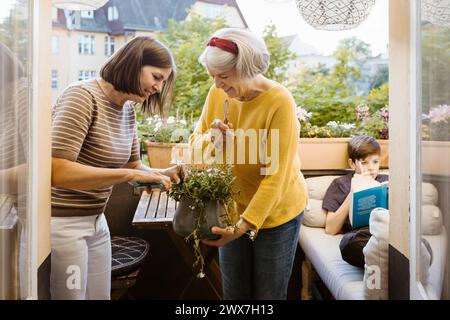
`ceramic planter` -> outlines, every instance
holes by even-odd
[[[150,167],[155,168],[166,168],[170,166],[174,163],[173,159],[181,159],[183,155],[184,150],[187,149],[187,144],[183,143],[166,143],[146,141],[147,154],[148,156]]]
[[[226,225],[224,218],[226,215],[226,208],[217,200],[215,201],[208,201],[205,208],[206,222],[202,223],[200,239],[214,240],[220,237],[211,233],[211,228],[214,226],[225,227]],[[174,215],[173,222],[173,230],[179,235],[185,237],[189,235],[194,231],[195,223],[195,218],[199,213],[199,209],[191,210],[189,207],[191,206],[191,202],[182,199],[179,203]]]
[[[428,174],[444,176],[450,176],[450,166],[448,165],[450,161],[450,141],[422,141],[422,171],[424,174]]]

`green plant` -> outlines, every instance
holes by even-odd
[[[372,113],[368,110],[371,109],[366,105],[360,105],[355,109],[356,113],[356,119],[355,123],[341,123],[338,121],[330,121],[324,126],[320,126],[311,124],[310,120],[313,114],[300,107],[297,108],[297,117],[301,126],[300,137],[305,138],[332,138],[350,137],[355,134],[360,134],[362,133],[373,137],[377,139],[388,139],[389,137],[388,123],[389,117],[389,113],[387,107],[382,108]]]
[[[231,214],[234,210],[234,198],[237,192],[234,188],[234,184],[235,178],[232,174],[232,167],[228,165],[214,165],[203,170],[199,170],[193,167],[187,169],[184,175],[182,182],[173,186],[168,195],[176,201],[186,201],[191,204],[189,208],[194,215],[195,227],[191,234],[184,239],[193,242],[194,253],[196,258],[193,266],[199,266],[199,272],[197,276],[200,278],[204,277],[204,266],[205,262],[200,249],[200,241],[202,238],[201,227],[206,221],[206,214],[205,209],[208,202],[212,200],[218,200],[225,208],[226,216],[221,217],[227,226],[232,226]]]
[[[157,115],[146,118],[140,116],[137,120],[137,127],[140,141],[148,140],[153,142],[172,143],[186,143],[190,135],[193,131],[195,123],[193,119],[187,120],[184,117],[180,118],[171,116],[166,119],[163,119]]]
[[[357,132],[362,133],[366,135],[374,137],[376,139],[389,139],[389,112],[387,106],[376,111],[371,114],[367,105],[361,105],[356,108],[357,117],[358,119],[357,128]]]

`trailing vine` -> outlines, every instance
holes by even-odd
[[[218,201],[225,209],[225,213],[219,217],[226,225],[236,227],[232,223],[230,214],[234,211],[234,197],[238,192],[233,189],[235,178],[232,174],[232,166],[228,165],[213,165],[204,170],[199,170],[193,167],[186,169],[183,177],[181,183],[174,185],[168,194],[172,198],[176,201],[185,201],[189,204],[189,208],[194,215],[194,230],[184,239],[188,242],[192,241],[195,258],[194,267],[198,266],[199,270],[197,277],[202,279],[205,275],[204,270],[205,262],[201,251],[200,242],[204,237],[201,231],[202,227],[207,221],[207,216],[205,211],[208,201]]]

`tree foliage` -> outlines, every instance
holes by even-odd
[[[199,117],[208,93],[209,89],[213,83],[203,66],[199,63],[198,59],[203,51],[210,36],[216,31],[226,26],[224,20],[219,18],[213,19],[206,18],[193,14],[190,20],[176,22],[178,21],[170,20],[166,32],[158,34],[158,38],[169,47],[174,56],[175,61],[177,65],[177,76],[174,89],[173,101],[169,113],[174,115],[177,110],[188,117],[192,114],[194,118]],[[284,81],[287,68],[287,62],[295,57],[288,49],[278,36],[274,25],[270,25],[266,29],[263,36],[269,51],[271,55],[270,66],[266,74],[266,76],[277,81]]]
[[[176,110],[189,116],[192,114],[195,118],[199,117],[209,89],[213,82],[202,65],[197,61],[203,51],[210,36],[219,29],[225,27],[224,19],[208,19],[192,14],[190,20],[184,21],[169,21],[167,30],[163,33],[158,34],[158,38],[169,47],[174,56],[177,67],[177,77],[175,83],[172,105],[170,107],[170,114],[175,114]]]
[[[273,24],[266,26],[264,33],[264,40],[270,54],[270,64],[268,69],[265,75],[268,78],[279,82],[283,82],[287,79],[286,74],[288,67],[288,62],[296,58],[296,54],[290,51],[289,50],[277,33],[276,26]]]
[[[344,123],[353,123],[357,122],[355,108],[362,103],[370,104],[370,109],[374,111],[378,110],[388,104],[388,87],[386,85],[374,90],[366,97],[361,95],[356,92],[355,82],[361,78],[361,71],[364,63],[371,54],[370,46],[366,43],[354,37],[341,40],[333,55],[337,62],[328,72],[324,72],[322,65],[315,68],[310,68],[306,67],[293,74],[287,82],[287,86],[291,91],[298,106],[312,113],[311,124],[319,126],[325,126],[328,122],[333,121]]]

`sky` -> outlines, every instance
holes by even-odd
[[[1,0],[0,11],[0,23],[5,17],[9,16],[11,7],[17,1],[15,0]]]
[[[371,45],[373,55],[386,52],[388,41],[388,0],[377,0],[369,16],[360,26],[355,29],[344,31],[323,31],[317,30],[307,24],[303,19],[298,11],[294,0],[273,0],[236,0],[249,26],[249,28],[257,32],[262,33],[265,26],[271,23],[275,23],[280,36],[292,35],[298,33],[301,40],[305,43],[314,46],[321,54],[330,55],[336,47],[339,40],[348,37],[355,36]],[[0,13],[0,21],[9,14],[10,8],[17,0],[1,0]]]
[[[325,31],[317,30],[307,24],[302,17],[297,8],[294,0],[281,1],[271,0],[236,0],[251,30],[262,33],[267,24],[274,23],[280,36],[299,34],[301,41],[315,47],[319,53],[326,55],[331,55],[340,39],[355,36],[371,45],[373,55],[386,52],[388,41],[388,0],[376,0],[375,4],[366,20],[361,23],[357,28],[351,30],[341,31]]]

